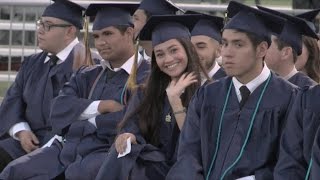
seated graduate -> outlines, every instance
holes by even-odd
[[[145,86],[139,87],[137,92],[130,103],[124,119],[120,124],[120,133],[116,139],[115,146],[111,151],[101,168],[96,179],[164,179],[171,166],[176,160],[177,144],[180,131],[184,123],[186,110],[192,96],[200,85],[200,62],[195,50],[190,40],[190,30],[200,16],[198,15],[164,15],[162,16],[152,16],[141,32],[140,37],[141,40],[152,40],[153,52],[151,64],[151,72],[148,80]],[[123,157],[117,159],[118,153],[122,154],[127,148],[127,140],[132,148],[130,153]]]
[[[318,84],[309,77],[303,73],[297,71],[295,64],[297,58],[302,52],[302,37],[307,36],[318,39],[317,34],[310,27],[305,20],[270,9],[260,6],[257,7],[264,11],[268,12],[286,19],[287,20],[281,33],[272,36],[272,42],[270,47],[265,58],[267,66],[277,74],[292,83],[302,88],[315,85]]]
[[[38,46],[42,51],[26,57],[22,64],[15,80],[8,90],[2,102],[0,109],[0,119],[1,123],[0,130],[0,172],[5,168],[8,163],[15,159],[31,152],[45,144],[53,135],[50,133],[51,129],[51,125],[49,119],[51,100],[58,95],[59,91],[62,87],[70,78],[73,72],[77,71],[79,66],[85,63],[84,45],[79,42],[78,36],[83,23],[82,18],[82,13],[85,8],[67,0],[54,0],[54,3],[47,6],[37,23],[37,30]],[[60,13],[56,13],[59,9]]]
[[[216,62],[216,59],[220,57],[221,47],[220,49],[221,35],[221,30],[223,27],[223,18],[221,17],[207,15],[203,14],[203,18],[198,21],[194,27],[191,32],[191,40],[199,56],[201,63],[209,77],[213,80],[217,80],[221,78],[226,76],[226,74],[222,67]],[[202,84],[204,84],[206,78],[203,77]],[[190,11],[185,12],[190,14]]]
[[[318,156],[319,152],[319,138],[320,114],[319,103],[318,99],[320,96],[320,84],[303,90],[303,94],[301,96],[297,97],[295,102],[288,117],[288,122],[281,138],[279,159],[274,170],[274,180],[282,180],[286,179],[295,180],[308,179],[311,168],[313,172],[311,176],[316,177],[311,179],[319,179],[319,162]]]
[[[273,170],[278,158],[279,140],[289,112],[295,98],[299,91],[297,87],[277,76],[268,69],[263,60],[271,43],[270,32],[280,33],[285,20],[281,18],[231,0],[227,8],[228,14],[231,19],[225,26],[222,33],[222,46],[221,51],[223,67],[228,76],[200,88],[191,100],[185,122],[180,136],[177,161],[168,173],[167,178],[177,180],[195,179],[199,180],[233,179],[244,178],[248,180],[265,180],[273,179]],[[271,27],[270,24],[277,24]]]
[[[75,74],[71,77],[70,82],[64,85],[59,95],[54,101],[51,110],[51,119],[53,133],[64,136],[52,139],[53,143],[35,151],[28,156],[21,157],[7,166],[0,176],[0,179],[26,179],[30,177],[41,179],[51,179],[64,172],[66,179],[89,180],[95,178],[103,161],[117,134],[117,125],[119,121],[123,119],[127,104],[132,94],[128,88],[128,78],[136,61],[137,71],[135,80],[138,84],[144,82],[150,71],[150,63],[142,59],[138,52],[135,54],[133,23],[131,14],[137,9],[138,3],[127,4],[115,3],[107,3],[105,4],[90,4],[86,12],[86,15],[95,17],[92,28],[95,46],[103,59],[100,65],[82,68]]]
[[[316,82],[320,84],[320,50],[318,45],[318,41],[320,41],[314,38],[308,37],[303,37],[302,55],[298,56],[296,63],[295,64],[295,65],[298,71],[305,73],[307,75]],[[312,10],[295,16],[304,19],[308,24],[314,31],[315,33],[319,33],[319,26],[315,24],[316,18],[320,12],[320,8],[318,9]]]

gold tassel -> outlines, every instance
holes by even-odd
[[[228,16],[228,12],[227,9],[224,13],[224,23],[223,21],[224,25],[226,25],[229,20]]]
[[[83,40],[85,47],[85,65],[88,66],[92,66],[96,63],[94,63],[91,55],[91,51],[89,45],[89,29],[90,17],[86,16],[84,18],[84,35]]]
[[[127,82],[127,88],[132,91],[133,89],[134,91],[137,87],[136,79],[137,77],[138,60],[139,54],[139,39],[137,39],[135,45],[134,64],[133,62],[133,64],[130,75]]]

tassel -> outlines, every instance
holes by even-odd
[[[228,11],[225,11],[224,14],[224,22],[223,22],[225,26],[227,24],[229,20],[228,15]]]
[[[83,40],[85,47],[85,65],[88,66],[92,66],[96,63],[94,63],[91,55],[91,51],[89,45],[89,29],[90,17],[86,16],[84,18],[84,35]]]
[[[139,39],[136,40],[135,48],[134,61],[131,71],[130,75],[127,82],[127,88],[132,91],[133,90],[135,90],[137,88],[137,84],[136,80],[137,76],[138,60],[139,54]]]

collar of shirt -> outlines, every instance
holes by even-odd
[[[134,56],[136,55],[131,56],[120,68],[113,68],[113,70],[109,62],[107,61],[105,61],[105,63],[106,67],[113,71],[117,72],[118,71],[122,69],[126,71],[129,75],[131,74],[131,70],[134,62]],[[139,52],[138,54],[138,66],[141,62],[142,60],[142,56]]]
[[[217,72],[220,68],[219,64],[215,61],[215,65],[214,66],[210,71],[208,74],[208,75],[211,79]]]
[[[249,89],[251,93],[260,85],[265,81],[267,80],[270,74],[271,73],[269,68],[267,67],[265,63],[264,62],[264,67],[261,73],[255,78],[248,83],[247,84],[243,84],[240,82],[234,77],[232,78],[233,84],[235,88],[238,100],[240,102],[242,97],[239,89],[241,86],[246,85],[248,89]]]
[[[214,73],[215,75],[220,68],[220,66],[216,61],[215,64],[213,68],[212,68],[208,74],[209,78],[212,78],[214,75]],[[207,79],[202,73],[201,75],[201,85],[203,85],[207,80]]]
[[[75,38],[68,46],[58,53],[56,55],[59,59],[57,63],[57,64],[61,64],[62,63],[66,60],[70,53],[73,49],[79,42],[78,38]],[[50,53],[48,53],[48,55],[45,60],[44,63],[47,63],[48,62],[50,58],[49,55],[53,55]]]
[[[286,80],[288,80],[292,77],[297,73],[298,73],[298,72],[295,66],[290,73],[284,77],[282,77]]]

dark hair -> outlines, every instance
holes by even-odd
[[[297,52],[294,48],[293,49],[291,45],[278,38],[276,38],[275,41],[278,47],[278,50],[282,50],[284,47],[291,47],[293,56],[293,62],[295,63],[297,60],[297,55],[298,57]]]
[[[124,35],[126,31],[127,31],[129,27],[133,28],[133,26],[127,25],[114,25],[116,26],[112,26],[114,27],[120,31],[121,35]],[[135,42],[135,38],[133,36],[132,42],[134,43]]]
[[[320,52],[319,48],[317,44],[317,40],[313,38],[305,36],[303,36],[302,40],[308,51],[309,55],[306,63],[304,67],[307,75],[311,78],[318,83],[320,82]]]
[[[247,35],[254,48],[257,48],[258,45],[264,41],[267,41],[265,42],[270,43],[264,38],[266,37],[260,37],[257,35],[256,34],[241,30],[237,29],[234,29],[237,31],[243,33]]]
[[[116,26],[112,26],[119,30],[122,35],[124,35],[124,34],[130,26],[131,27],[133,26],[125,25],[114,25]]]
[[[156,62],[154,53],[152,53],[151,72],[149,76],[148,80],[145,86],[141,86],[144,94],[144,98],[136,109],[130,114],[119,124],[119,129],[123,128],[129,119],[133,116],[137,115],[139,128],[141,133],[147,142],[157,146],[159,143],[159,139],[160,125],[162,116],[163,108],[163,101],[166,97],[166,89],[168,85],[171,80],[170,76],[161,71]],[[200,77],[200,62],[195,49],[189,39],[177,38],[177,39],[185,49],[188,59],[188,63],[185,72],[195,72],[198,78],[198,82],[191,85],[186,88],[184,93],[181,96],[182,103],[184,107],[187,107],[191,98],[197,89],[200,85],[201,81]],[[162,102],[156,101],[154,100],[162,100]]]
[[[152,13],[146,10],[143,10],[147,18],[145,19],[148,20],[152,15]]]

